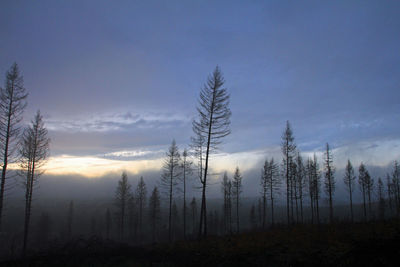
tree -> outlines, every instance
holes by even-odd
[[[311,219],[314,224],[315,219],[319,225],[320,222],[319,211],[320,186],[321,185],[320,180],[320,176],[319,167],[315,153],[313,157],[314,158],[309,158],[307,162],[307,169],[306,167],[308,182],[310,199],[311,213]]]
[[[290,197],[291,181],[290,182],[291,174],[290,172],[291,168],[291,163],[294,156],[294,154],[296,147],[294,140],[292,129],[291,129],[289,121],[286,122],[286,127],[284,132],[282,135],[282,144],[281,142],[283,157],[283,162],[286,184],[286,201],[287,217],[287,221],[289,225],[291,221],[290,216],[290,201],[291,201]]]
[[[303,163],[303,159],[298,151],[296,158],[296,162],[297,168],[296,177],[295,182],[296,180],[296,195],[299,200],[300,204],[300,212],[301,222],[303,223],[304,220],[303,215],[303,201],[305,184],[305,180],[306,174],[305,167]]]
[[[175,201],[174,199],[172,206],[171,215],[172,213],[172,229],[171,227],[172,233],[172,239],[176,240],[175,239],[177,238],[180,221],[179,218],[179,214],[177,206]]]
[[[126,172],[123,172],[121,178],[118,182],[118,184],[115,195],[115,205],[117,209],[117,219],[119,226],[119,236],[122,241],[124,237],[124,225],[126,218],[126,212],[129,199],[132,197],[131,189],[131,185],[129,184],[128,179]]]
[[[174,139],[166,154],[166,158],[164,162],[163,169],[163,173],[161,177],[161,185],[165,191],[168,197],[169,201],[169,215],[168,219],[169,241],[173,240],[172,239],[172,212],[173,194],[178,183],[178,179],[181,177],[180,162],[181,160],[178,148],[175,141]]]
[[[68,212],[67,217],[67,236],[69,240],[72,236],[72,226],[73,222],[74,208],[74,204],[72,200],[71,200],[69,204]]]
[[[50,140],[47,135],[48,134],[47,130],[44,126],[43,118],[38,110],[30,126],[25,129],[20,141],[19,157],[20,165],[20,175],[24,177],[25,197],[25,213],[24,234],[22,255],[24,256],[26,251],[29,231],[29,226],[31,214],[31,208],[34,184],[36,184],[40,175],[44,172],[42,168],[49,154],[49,148]]]
[[[333,158],[328,143],[326,143],[326,147],[324,163],[325,171],[325,191],[328,196],[329,204],[329,215],[330,221],[332,224],[333,220],[333,197],[335,190],[334,169],[332,165],[333,163]]]
[[[186,213],[187,209],[186,200],[186,185],[187,179],[192,173],[192,163],[188,158],[188,153],[186,149],[185,148],[182,155],[182,159],[181,166],[182,171],[183,191],[183,231],[184,239],[186,239]]]
[[[358,180],[363,199],[363,204],[364,218],[366,221],[367,215],[366,203],[367,187],[367,171],[363,163],[361,163],[359,167],[359,176]]]
[[[343,179],[347,190],[349,192],[350,210],[351,215],[351,219],[352,223],[354,221],[353,206],[353,200],[352,195],[354,190],[356,177],[354,173],[354,169],[349,159],[348,161],[345,170],[345,174]]]
[[[194,236],[196,230],[197,214],[197,203],[195,197],[193,197],[192,201],[190,203],[192,219],[192,232]]]
[[[152,232],[152,241],[155,242],[156,240],[157,233],[158,229],[158,224],[161,218],[160,215],[160,195],[157,187],[155,186],[150,197],[149,202],[149,212],[150,224]]]
[[[381,178],[379,176],[378,181],[378,185],[377,190],[379,202],[378,204],[379,212],[379,218],[380,220],[384,220],[385,214],[385,201],[384,190],[384,186]]]
[[[264,229],[266,225],[266,213],[267,205],[266,201],[268,195],[269,197],[271,208],[271,224],[274,225],[274,200],[276,192],[279,188],[280,182],[278,172],[278,166],[272,157],[268,162],[268,158],[265,162],[262,170],[261,181],[262,193],[261,191],[262,197],[262,228]]]
[[[224,232],[227,232],[229,224],[229,216],[230,212],[229,210],[230,206],[229,204],[231,189],[229,188],[231,185],[226,171],[224,174],[221,184],[221,191],[223,194],[223,202],[224,200],[223,207],[223,226]]]
[[[393,194],[396,210],[397,216],[399,216],[400,214],[400,167],[397,161],[395,161],[394,164],[394,166],[392,174],[391,188],[392,196]]]
[[[16,147],[20,132],[20,122],[22,119],[22,115],[26,105],[27,94],[23,84],[23,78],[16,63],[15,62],[7,72],[4,88],[0,88],[0,153],[2,157],[2,168],[0,184],[0,231],[1,233],[5,187],[7,175],[7,169],[9,161]]]
[[[372,215],[372,204],[371,195],[373,192],[374,180],[370,175],[368,171],[367,170],[365,179],[366,185],[366,187],[368,199],[368,209],[369,217],[373,216]]]
[[[197,109],[199,116],[198,121],[194,120],[193,123],[193,130],[198,140],[205,140],[205,163],[203,177],[201,180],[202,188],[202,197],[200,213],[199,237],[202,235],[207,236],[207,224],[206,195],[207,179],[210,153],[217,149],[223,138],[230,134],[230,127],[229,129],[231,112],[229,108],[229,95],[225,87],[223,89],[224,79],[220,70],[217,66],[212,74],[208,79],[206,84],[200,92],[200,97]]]
[[[135,193],[138,206],[138,213],[139,217],[138,219],[139,225],[138,223],[139,229],[139,242],[141,242],[142,236],[143,235],[142,231],[143,211],[145,208],[147,196],[147,192],[146,185],[143,179],[143,177],[140,177],[140,179],[137,185],[136,191]]]
[[[233,197],[235,201],[236,207],[236,223],[237,233],[239,233],[239,210],[240,200],[240,196],[242,192],[242,177],[240,171],[238,167],[237,166],[234,174],[232,183],[233,191]]]

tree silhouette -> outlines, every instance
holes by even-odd
[[[159,220],[161,219],[160,214],[160,195],[157,187],[155,186],[150,197],[149,202],[149,213],[150,223],[152,234],[152,242],[155,242],[156,240],[157,233]]]
[[[236,206],[236,223],[237,233],[239,233],[239,210],[240,200],[240,196],[242,192],[242,177],[240,171],[238,167],[236,167],[232,182],[233,196]]]
[[[333,163],[333,159],[332,154],[330,150],[329,145],[330,144],[326,143],[326,148],[324,161],[325,173],[325,191],[328,196],[329,206],[329,217],[331,224],[333,221],[333,197],[335,190],[335,184]]]
[[[355,176],[353,167],[349,159],[348,161],[345,170],[345,174],[343,179],[347,190],[349,192],[350,210],[351,215],[351,219],[352,223],[354,221],[353,206],[353,198],[352,196],[354,191],[356,176]]]
[[[306,181],[305,176],[306,178],[306,172],[305,167],[303,163],[303,159],[298,151],[296,158],[296,163],[297,169],[295,181],[296,183],[296,199],[299,199],[300,211],[300,216],[302,224],[304,222],[303,211],[303,207],[304,189],[306,185]]]
[[[230,226],[231,206],[231,188],[232,186],[227,174],[227,172],[224,172],[224,175],[221,184],[221,191],[223,194],[223,229],[225,233],[229,230],[230,232]]]
[[[308,183],[310,199],[311,213],[311,220],[314,224],[315,219],[319,225],[320,222],[319,211],[320,186],[320,178],[319,167],[315,153],[313,157],[314,158],[309,158],[307,162],[307,169],[306,167]]]
[[[394,199],[396,210],[397,216],[400,216],[400,167],[397,161],[395,161],[394,164],[393,172],[392,172],[391,191]]]
[[[143,179],[143,177],[140,177],[135,193],[135,197],[137,202],[138,210],[138,218],[139,238],[139,242],[140,244],[142,240],[143,230],[142,226],[143,216],[143,212],[145,208],[146,205],[147,193],[146,185]]]
[[[363,163],[361,163],[359,167],[359,173],[358,180],[363,199],[363,203],[364,219],[365,221],[367,218],[366,200],[367,190],[367,171]]]
[[[33,191],[33,188],[39,177],[44,172],[42,168],[49,154],[49,146],[50,140],[47,135],[48,134],[47,130],[44,126],[43,118],[38,110],[30,126],[25,129],[20,141],[19,157],[20,165],[20,175],[24,177],[25,197],[25,213],[24,234],[22,254],[24,256],[26,252],[29,229]]]
[[[275,163],[272,157],[270,161],[266,160],[263,167],[262,172],[261,178],[262,194],[262,228],[265,228],[266,224],[266,214],[267,206],[266,208],[267,202],[267,196],[269,196],[270,203],[271,207],[271,224],[274,225],[274,199],[280,184],[278,169],[278,165]]]
[[[191,202],[190,203],[192,219],[192,232],[194,236],[196,230],[197,216],[197,203],[195,197],[193,197]]]
[[[163,173],[161,177],[161,185],[168,197],[169,205],[168,228],[168,238],[170,242],[172,239],[172,214],[173,194],[176,189],[181,173],[180,165],[181,159],[178,148],[175,141],[174,139],[166,154],[166,158],[164,162],[163,169]]]
[[[27,95],[23,82],[23,78],[16,63],[15,62],[7,72],[4,88],[0,88],[0,152],[2,159],[2,168],[0,184],[0,232],[1,232],[3,212],[3,206],[8,164],[15,150],[21,128],[19,123],[22,119],[22,115],[25,108]]]
[[[119,228],[119,237],[122,241],[124,237],[124,225],[126,218],[126,213],[128,202],[128,201],[132,196],[131,190],[131,186],[128,181],[128,178],[126,172],[123,172],[117,186],[115,194],[115,205],[117,210],[116,214]]]
[[[200,92],[200,97],[197,109],[199,117],[197,122],[195,119],[193,122],[193,131],[196,137],[195,140],[204,140],[205,158],[205,163],[203,177],[200,181],[202,185],[202,197],[200,213],[199,237],[202,235],[207,236],[207,220],[206,195],[207,179],[210,153],[217,148],[223,138],[230,134],[230,129],[229,129],[231,113],[229,107],[229,96],[226,89],[223,87],[224,83],[224,79],[220,70],[217,66],[212,74],[208,79],[206,84]]]
[[[377,189],[378,199],[379,203],[378,204],[379,214],[379,218],[380,220],[384,220],[385,216],[385,203],[384,186],[381,178],[379,176],[378,180],[378,184]]]
[[[183,217],[183,231],[184,239],[186,239],[186,213],[187,209],[186,200],[186,183],[189,176],[192,175],[192,163],[189,159],[188,157],[188,153],[186,149],[184,149],[182,156],[181,167],[182,171],[183,191],[183,213],[182,211]]]
[[[290,200],[291,190],[291,163],[294,156],[295,151],[296,147],[294,140],[292,129],[291,129],[289,121],[286,122],[286,127],[284,132],[282,135],[282,142],[281,142],[283,157],[283,162],[286,184],[286,201],[287,217],[287,221],[289,225],[291,223],[290,214],[290,204],[291,198]]]

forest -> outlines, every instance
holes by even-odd
[[[266,154],[264,164],[259,167],[260,173],[257,184],[253,185],[258,194],[248,197],[243,196],[243,180],[247,178],[242,174],[240,164],[233,170],[218,173],[216,180],[212,178],[213,155],[222,149],[225,139],[231,132],[230,92],[226,87],[221,69],[217,66],[208,77],[199,94],[196,110],[197,116],[193,120],[191,142],[181,151],[174,139],[165,152],[158,179],[152,188],[147,185],[145,176],[136,175],[132,181],[130,173],[123,170],[113,188],[114,194],[105,199],[88,199],[51,200],[44,209],[40,197],[36,192],[46,171],[46,163],[50,154],[51,144],[45,120],[38,110],[28,126],[22,123],[28,96],[19,67],[15,62],[7,72],[0,93],[1,184],[0,191],[0,260],[8,266],[19,266],[29,262],[34,266],[100,265],[103,260],[110,266],[127,264],[171,266],[192,264],[241,265],[328,265],[338,263],[342,266],[371,265],[379,264],[389,266],[396,263],[393,254],[398,254],[400,202],[400,166],[395,158],[385,176],[375,178],[369,171],[369,166],[363,163],[354,167],[351,158],[347,159],[347,166],[339,173],[335,167],[335,155],[327,139],[321,157],[304,155],[296,145],[294,132],[288,120],[280,139],[281,159]],[[17,187],[24,192],[21,199],[8,198],[7,192]],[[335,200],[336,187],[345,188],[346,196],[340,203]],[[369,248],[377,255],[374,261],[364,261]],[[209,197],[207,193],[210,187],[218,187],[218,197]],[[358,252],[361,243],[368,247]],[[76,262],[64,259],[76,258]]]

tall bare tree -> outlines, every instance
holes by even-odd
[[[136,203],[137,201],[138,213],[138,218],[139,238],[139,243],[141,243],[143,234],[143,229],[142,225],[143,219],[143,213],[146,206],[147,192],[146,184],[145,183],[143,179],[143,177],[140,177],[135,193]]]
[[[230,186],[228,177],[227,172],[224,172],[224,175],[221,184],[221,191],[223,195],[223,215],[222,213],[223,219],[223,231],[226,233],[228,231],[229,221],[229,202],[228,204],[230,191],[229,185]]]
[[[345,170],[345,174],[343,180],[347,190],[349,193],[350,209],[351,219],[352,223],[354,221],[353,206],[353,192],[354,192],[356,176],[355,176],[353,167],[349,159],[348,161]]]
[[[331,224],[333,221],[333,198],[335,190],[334,168],[333,165],[333,157],[329,147],[329,143],[326,143],[325,158],[324,157],[325,177],[325,191],[328,196],[329,206],[329,217]]]
[[[122,241],[123,240],[124,236],[124,229],[126,218],[128,202],[131,197],[132,197],[131,186],[128,181],[128,177],[126,172],[123,172],[121,178],[118,182],[118,185],[116,189],[115,196],[115,204],[117,211],[116,213],[117,217],[117,221],[119,225],[119,237]]]
[[[283,156],[283,163],[285,176],[286,186],[286,201],[287,217],[287,221],[289,225],[291,223],[290,212],[290,206],[291,198],[290,200],[291,190],[291,163],[295,155],[294,155],[296,148],[296,146],[294,142],[293,132],[290,125],[289,121],[287,121],[285,130],[282,135],[282,140],[281,144]]]
[[[168,198],[169,205],[168,228],[169,232],[168,236],[170,241],[172,241],[172,214],[173,196],[175,191],[178,184],[178,180],[181,176],[181,172],[180,165],[181,159],[179,151],[177,146],[175,140],[173,140],[171,146],[170,146],[165,158],[163,168],[163,173],[161,177],[161,185],[166,194]]]
[[[232,184],[233,194],[233,198],[235,202],[236,214],[236,225],[237,233],[239,233],[239,219],[240,215],[239,214],[240,200],[240,196],[242,192],[242,176],[238,167],[237,166],[233,177]]]
[[[19,157],[20,165],[20,173],[23,178],[24,176],[25,196],[25,212],[24,235],[22,255],[25,256],[29,232],[29,228],[31,213],[33,190],[34,186],[37,182],[40,175],[44,173],[43,167],[49,154],[49,147],[50,141],[47,130],[44,125],[42,116],[38,110],[30,126],[25,129],[20,141]]]
[[[273,157],[269,160],[265,160],[264,166],[263,166],[261,179],[262,193],[262,228],[265,228],[266,224],[267,196],[269,197],[271,209],[271,224],[274,225],[274,200],[278,190],[279,190],[280,181],[278,165],[275,163]]]
[[[155,186],[150,197],[149,202],[149,212],[150,224],[152,231],[152,241],[155,242],[156,240],[158,228],[158,224],[161,218],[160,215],[160,195],[157,187]]]
[[[19,135],[21,129],[19,124],[22,119],[22,115],[25,108],[27,95],[23,82],[23,78],[16,63],[15,62],[7,72],[4,88],[0,88],[0,152],[2,161],[1,168],[2,167],[0,185],[0,233],[1,231],[3,212],[3,207],[8,164],[13,155]]]
[[[320,187],[321,186],[320,177],[319,167],[315,153],[313,157],[314,158],[309,158],[307,162],[307,169],[306,167],[308,183],[310,200],[311,212],[311,221],[314,223],[316,220],[319,225],[320,221],[319,210]]]
[[[300,216],[301,222],[302,224],[304,222],[303,209],[304,189],[306,186],[306,172],[302,156],[301,158],[300,152],[297,152],[296,161],[297,168],[296,179],[295,178],[296,184],[296,198],[299,199],[300,212]]]
[[[205,85],[201,91],[197,109],[199,117],[197,122],[195,119],[193,122],[193,131],[198,140],[204,140],[205,158],[203,176],[201,180],[202,188],[202,197],[200,213],[199,236],[207,236],[207,222],[206,195],[207,179],[210,153],[216,149],[221,142],[223,138],[230,134],[230,120],[231,112],[229,108],[229,95],[224,87],[224,79],[220,70],[217,66],[212,74],[208,79]]]
[[[182,155],[181,168],[182,173],[183,191],[183,213],[182,211],[183,217],[183,231],[184,239],[186,239],[186,214],[187,210],[186,197],[186,187],[187,179],[191,176],[193,172],[192,167],[192,163],[189,159],[187,150],[185,148]]]

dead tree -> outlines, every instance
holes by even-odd
[[[363,163],[361,163],[359,167],[359,172],[358,181],[360,188],[360,190],[362,194],[363,202],[364,220],[368,219],[367,218],[366,197],[367,199],[367,171]]]
[[[49,154],[49,147],[50,141],[47,130],[44,126],[43,118],[38,110],[30,126],[25,129],[20,141],[19,157],[20,165],[20,175],[24,177],[25,197],[25,214],[24,233],[22,255],[25,256],[29,232],[29,228],[31,213],[33,190],[34,186],[37,182],[40,175],[44,172],[42,168]]]
[[[354,174],[354,169],[349,159],[348,161],[345,170],[345,174],[343,179],[347,190],[349,193],[349,199],[350,209],[351,219],[352,223],[354,221],[353,206],[353,192],[354,192],[356,176]]]
[[[146,185],[143,179],[143,177],[140,177],[135,193],[135,198],[137,203],[138,213],[138,221],[139,239],[139,243],[141,243],[142,242],[143,230],[142,224],[143,220],[143,213],[146,206],[147,192]]]
[[[333,159],[332,154],[330,150],[329,145],[330,144],[326,143],[326,148],[324,161],[325,173],[325,192],[328,196],[329,206],[329,215],[330,223],[334,222],[333,221],[333,198],[335,190],[335,183],[334,174]]]
[[[385,216],[385,200],[384,189],[384,185],[381,178],[379,176],[378,180],[377,184],[378,184],[377,188],[378,200],[379,201],[378,204],[379,218],[380,220],[384,220]]]
[[[295,151],[296,147],[294,140],[292,129],[291,129],[289,121],[286,122],[286,127],[284,132],[282,135],[282,140],[281,144],[283,156],[284,175],[286,184],[286,199],[287,219],[287,223],[290,224],[291,223],[290,212],[291,206],[290,208],[291,198],[291,171],[290,173],[291,167],[291,163],[294,156]]]
[[[178,179],[180,178],[181,174],[180,164],[181,160],[180,154],[177,146],[175,140],[173,140],[171,146],[170,146],[165,158],[163,168],[163,173],[161,177],[161,185],[164,191],[168,198],[169,205],[168,226],[168,236],[170,243],[172,240],[172,214],[173,196],[175,191],[178,184]]]
[[[225,87],[223,89],[224,79],[220,70],[217,66],[212,75],[208,79],[206,84],[201,91],[197,109],[199,117],[197,122],[195,119],[193,122],[193,130],[197,140],[204,140],[205,157],[203,177],[201,180],[202,188],[202,197],[200,213],[199,236],[207,236],[207,222],[206,195],[207,179],[209,163],[209,157],[212,151],[216,150],[223,138],[230,134],[230,127],[229,129],[231,112],[229,108],[229,95]]]
[[[121,178],[118,182],[118,185],[116,189],[115,196],[115,205],[117,210],[116,214],[119,228],[119,236],[120,240],[123,240],[124,236],[124,229],[126,217],[128,202],[131,197],[132,197],[131,186],[128,181],[128,178],[126,172],[123,172]]]
[[[186,186],[187,180],[192,174],[193,173],[192,168],[192,163],[189,159],[188,157],[188,153],[186,149],[185,148],[182,155],[181,168],[182,175],[183,189],[183,213],[182,211],[183,219],[183,235],[185,240],[186,238],[186,213],[187,209],[186,200]]]
[[[300,215],[301,223],[304,223],[303,210],[304,189],[306,185],[305,179],[306,175],[305,167],[303,163],[303,159],[298,151],[296,158],[297,171],[296,180],[297,198],[299,199],[300,211]]]
[[[20,132],[20,122],[22,119],[22,115],[26,105],[27,94],[23,84],[23,78],[16,63],[15,62],[7,72],[4,88],[0,88],[0,153],[2,158],[0,188],[0,233],[1,231],[3,212],[3,207],[8,164],[13,157],[13,153],[16,148]]]
[[[152,234],[152,242],[156,242],[157,238],[158,226],[158,224],[161,218],[160,215],[160,195],[157,187],[155,186],[150,197],[149,202],[149,213],[150,223]]]
[[[232,182],[233,196],[234,202],[235,200],[236,216],[236,225],[237,233],[239,233],[239,219],[240,215],[239,214],[240,200],[240,196],[242,192],[242,177],[239,168],[237,167],[234,174]]]

